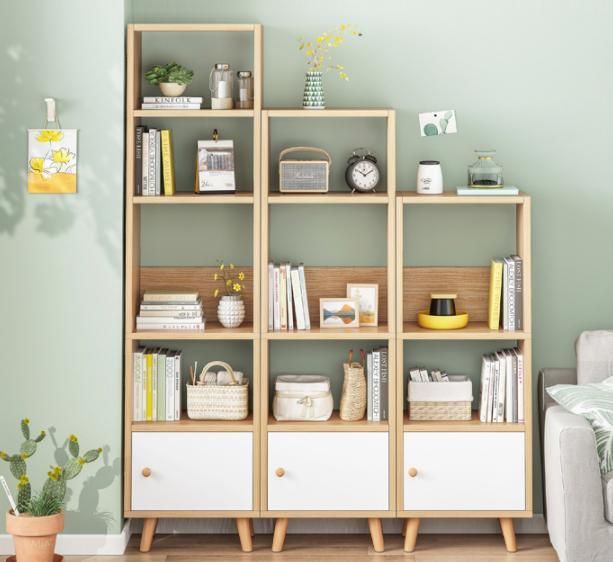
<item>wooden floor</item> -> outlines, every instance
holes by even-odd
[[[285,544],[285,551],[274,555],[270,549],[272,537],[268,535],[257,535],[254,539],[254,552],[242,553],[239,548],[238,538],[231,535],[157,535],[151,553],[141,555],[138,551],[138,537],[133,537],[128,550],[124,556],[72,556],[64,558],[66,562],[202,562],[212,561],[229,562],[268,561],[301,562],[475,562],[557,562],[557,558],[546,535],[518,535],[518,553],[508,554],[499,535],[420,535],[416,551],[410,555],[402,551],[402,537],[398,535],[385,535],[386,552],[379,554],[373,552],[369,535],[294,535],[288,534]]]

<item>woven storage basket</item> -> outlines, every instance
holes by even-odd
[[[343,383],[339,414],[341,419],[345,421],[355,421],[363,419],[366,407],[367,386],[364,374],[364,356],[362,350],[362,364],[353,361],[353,352],[349,351],[349,362],[344,364],[344,381]]]
[[[446,421],[471,420],[471,401],[460,401],[458,402],[409,402],[409,420]]]
[[[471,419],[472,391],[472,384],[468,377],[456,375],[449,375],[449,382],[418,382],[410,381],[408,386],[409,420],[438,421],[455,421]]]
[[[248,381],[238,385],[234,371],[230,365],[221,361],[212,361],[205,365],[196,385],[187,384],[187,411],[189,419],[205,420],[244,420],[248,414]],[[229,373],[233,383],[229,385],[204,384],[204,379],[210,368],[220,366]]]

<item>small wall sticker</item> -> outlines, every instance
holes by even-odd
[[[455,110],[444,110],[435,112],[419,113],[419,119],[421,136],[433,136],[457,133],[457,127]]]

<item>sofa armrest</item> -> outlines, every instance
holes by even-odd
[[[604,517],[604,503],[595,435],[589,423],[581,416],[570,413],[561,406],[554,406],[547,410],[545,424],[545,453],[544,457],[546,481],[547,523],[551,541],[562,561],[609,560],[613,541],[613,527],[607,523]]]
[[[544,421],[544,412],[551,406],[557,404],[547,393],[545,388],[559,384],[577,384],[577,373],[576,369],[566,368],[545,368],[540,370],[538,380],[538,392],[539,412],[543,412],[543,423]]]

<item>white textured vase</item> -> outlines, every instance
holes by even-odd
[[[172,97],[176,97],[182,95],[186,88],[186,84],[168,83],[159,83],[160,90],[163,96]]]
[[[318,71],[307,71],[305,77],[305,83],[303,101],[303,107],[306,109],[325,109],[325,100],[323,86],[323,81],[322,72]]]
[[[236,328],[241,325],[245,318],[245,305],[241,296],[234,295],[232,296],[222,296],[219,302],[217,312],[218,319],[222,326],[226,328]]]

